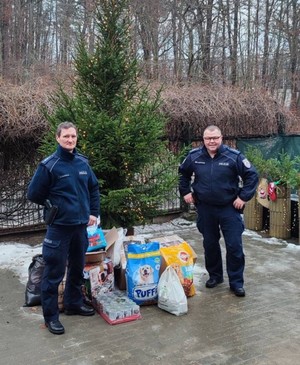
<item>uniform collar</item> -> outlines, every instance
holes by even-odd
[[[58,144],[57,150],[57,154],[62,158],[68,160],[72,160],[74,159],[76,154],[77,154],[77,151],[75,147],[72,153],[71,153],[67,150],[63,148],[59,145]]]
[[[222,152],[224,152],[226,148],[225,148],[224,144],[221,144],[217,151],[216,155],[215,156],[215,157],[219,156]],[[208,156],[210,156],[205,145],[203,145],[203,149]]]

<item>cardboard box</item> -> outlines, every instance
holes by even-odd
[[[84,269],[84,273],[85,293],[87,297],[91,299],[101,293],[106,293],[112,291],[114,288],[114,272],[113,267],[112,260],[106,257],[101,263],[95,264],[89,264],[85,265]]]
[[[120,253],[120,264],[116,267],[114,268],[115,282],[116,286],[121,290],[126,290],[126,279],[125,275],[126,267],[126,258],[125,253],[124,246],[122,245]]]
[[[146,240],[149,241],[156,241],[160,243],[162,247],[166,247],[171,246],[182,243],[184,240],[180,237],[177,235],[172,235],[168,236],[164,236],[148,239]]]
[[[134,242],[145,243],[145,238],[141,235],[133,235],[131,236],[125,236],[123,242]]]
[[[117,230],[114,226],[112,229],[105,232],[105,239],[107,244],[105,250],[102,250],[90,252],[86,252],[85,257],[85,263],[88,264],[100,264],[104,259],[108,257],[112,258],[114,254],[114,244],[118,238],[118,232]]]

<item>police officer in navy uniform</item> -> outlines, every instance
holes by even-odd
[[[28,200],[44,206],[46,201],[58,209],[49,223],[44,241],[42,250],[45,266],[41,286],[42,307],[45,324],[50,332],[54,334],[64,334],[64,328],[59,319],[58,296],[58,287],[64,276],[67,263],[68,267],[64,295],[64,306],[66,315],[78,315],[89,316],[95,313],[94,309],[84,304],[82,292],[83,272],[85,260],[85,254],[88,247],[87,226],[96,224],[100,206],[100,198],[98,181],[90,166],[86,157],[78,153],[76,149],[77,139],[77,128],[72,122],[63,122],[57,127],[56,138],[58,145],[56,152],[42,161],[39,165],[29,185],[28,192]],[[46,217],[50,212],[45,208]]]
[[[205,129],[203,134],[204,146],[191,150],[179,168],[179,185],[180,193],[186,203],[195,205],[197,210],[197,228],[203,236],[203,243],[206,269],[210,275],[206,283],[206,288],[212,288],[223,282],[223,270],[221,250],[219,241],[221,237],[220,230],[225,240],[226,252],[226,267],[231,291],[238,297],[245,296],[243,272],[244,274],[245,260],[242,242],[242,234],[244,230],[244,225],[241,214],[246,202],[254,196],[258,183],[258,175],[256,170],[246,158],[238,151],[222,144],[222,132],[217,126],[210,126]]]

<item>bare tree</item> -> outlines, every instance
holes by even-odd
[[[204,39],[203,50],[203,81],[205,82],[209,79],[211,72],[211,41],[213,22],[213,8],[214,0],[209,0],[207,1],[206,10],[206,26]]]
[[[299,32],[300,20],[300,6],[297,0],[292,0],[288,2],[288,12],[290,16],[287,17],[287,21],[288,41],[290,52],[290,60],[289,65],[291,85],[291,108],[296,109],[298,105],[299,101],[297,94],[298,89],[299,79],[298,73],[299,67],[298,63],[299,59],[299,38],[300,30]]]
[[[0,23],[1,45],[1,53],[2,69],[2,73],[4,78],[9,77],[9,68],[11,60],[11,53],[10,49],[11,45],[10,34],[11,19],[12,11],[12,7],[11,0],[2,0],[0,3]]]
[[[231,65],[232,69],[231,74],[231,81],[232,85],[235,85],[237,81],[237,65],[238,59],[237,61],[238,47],[238,20],[239,8],[240,4],[239,0],[235,0],[234,2],[233,19],[233,42],[231,58]]]
[[[300,59],[299,52],[300,4],[298,0],[131,0],[131,13],[133,42],[132,47],[139,58],[143,77],[149,80],[158,81],[189,83],[197,82],[230,84],[250,88],[263,86],[286,102],[291,98],[292,108],[298,108],[299,76]],[[90,52],[93,52],[96,38],[94,12],[95,7],[99,0],[0,0],[0,70],[1,78],[20,83],[39,75],[57,73],[61,70],[72,69],[72,62],[79,36],[84,36]]]

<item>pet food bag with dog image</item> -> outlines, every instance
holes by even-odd
[[[184,290],[187,297],[190,297],[196,294],[195,287],[193,281],[193,272],[194,268],[193,255],[190,246],[185,242],[181,242],[183,243],[177,245],[166,247],[161,247],[160,251],[167,265],[172,265],[176,272],[179,278]]]
[[[170,264],[164,271],[161,275],[158,285],[158,307],[172,314],[179,316],[187,313],[188,309],[187,298],[179,278],[174,268]]]
[[[133,300],[136,304],[140,305],[157,304],[157,287],[159,279],[159,274],[161,262],[160,245],[158,242],[141,243],[132,242],[128,242],[124,248],[127,260],[126,270],[125,274],[127,287],[127,294],[129,298]]]

